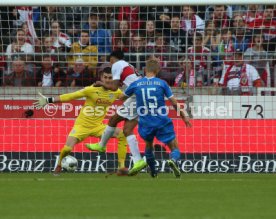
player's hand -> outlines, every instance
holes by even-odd
[[[97,81],[92,85],[95,87],[99,87],[103,86],[103,82],[99,81]]]
[[[187,128],[188,126],[188,128],[192,127],[192,124],[190,122],[190,118],[186,116],[186,117],[183,118],[183,120]]]
[[[40,97],[37,99],[37,101],[33,103],[33,104],[36,109],[40,109],[47,105],[48,103],[48,98],[40,93],[39,91],[38,93]]]

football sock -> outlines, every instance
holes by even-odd
[[[147,163],[149,166],[152,174],[156,174],[155,163],[155,159],[154,154],[152,148],[146,148],[145,150],[145,154]]]
[[[123,133],[123,131],[120,131],[119,135],[117,136],[118,142],[118,147],[117,151],[118,157],[118,169],[123,168],[125,168],[125,161],[127,150],[127,143],[126,138]]]
[[[135,163],[140,160],[142,159],[140,153],[138,146],[138,142],[135,135],[130,135],[126,137],[127,141],[127,142],[129,146],[131,154],[132,154],[134,163]]]
[[[66,145],[61,149],[58,162],[58,165],[62,165],[61,164],[62,159],[68,155],[69,155],[72,150],[72,147],[70,147]]]
[[[175,162],[177,162],[178,159],[179,161],[180,157],[180,152],[178,148],[176,148],[172,150],[170,154],[171,159]]]
[[[108,141],[114,134],[116,127],[111,127],[107,125],[105,130],[103,134],[99,143],[100,146],[102,147],[106,147],[106,145]]]

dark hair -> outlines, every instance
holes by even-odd
[[[110,74],[111,74],[111,68],[110,67],[106,67],[101,71],[101,75],[105,74],[103,73]]]
[[[227,8],[227,6],[225,5],[215,5],[214,8],[219,7],[224,7],[225,11]]]
[[[232,34],[233,32],[234,31],[229,28],[225,28],[221,30],[221,34],[224,35],[222,34],[226,34],[230,31]]]
[[[195,32],[194,38],[198,38],[196,37],[203,39],[203,37],[201,33],[197,32]]]
[[[98,14],[94,12],[92,12],[91,14],[90,12],[89,18],[94,17],[98,18]]]
[[[114,57],[120,60],[124,59],[124,52],[120,50],[115,50],[117,51],[112,51],[109,56],[109,58]]]
[[[85,29],[83,29],[82,31],[81,29],[81,33],[87,33],[89,36],[89,31]]]
[[[266,5],[265,7],[265,11],[267,9],[274,9],[274,5]]]
[[[175,13],[173,13],[171,19],[174,18],[179,18],[180,20],[180,18],[179,14]]]
[[[44,58],[48,58],[52,59],[52,56],[50,54],[46,54],[42,56],[42,60],[46,59]]]

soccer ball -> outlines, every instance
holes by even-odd
[[[68,171],[70,172],[74,172],[77,169],[78,163],[77,159],[74,157],[69,155],[65,157],[62,160],[61,164],[62,168],[63,168]]]

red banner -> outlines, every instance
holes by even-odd
[[[276,120],[192,120],[193,127],[188,129],[181,120],[174,120],[175,129],[181,152],[192,153],[275,153],[276,137]],[[71,129],[74,123],[74,119],[37,119],[0,119],[0,152],[57,152],[62,148],[66,141],[67,136]],[[116,152],[117,148],[116,139],[111,139],[108,145],[107,152]],[[87,151],[82,142],[74,148],[76,152],[82,152]],[[144,143],[139,136],[140,150],[144,152]],[[99,139],[89,138],[84,142],[95,142]]]
[[[75,118],[77,117],[82,106],[85,101],[79,100],[72,101],[68,103],[50,104],[43,109],[38,110],[34,108],[33,104],[34,100],[0,100],[0,118],[26,118],[28,113],[32,112],[33,114],[29,117],[36,118]],[[107,118],[115,113],[118,106],[121,105],[121,101],[115,101],[113,105],[108,109],[110,109],[107,115]],[[166,103],[168,107],[169,113],[170,118],[177,118],[177,114],[171,105],[169,100]]]

